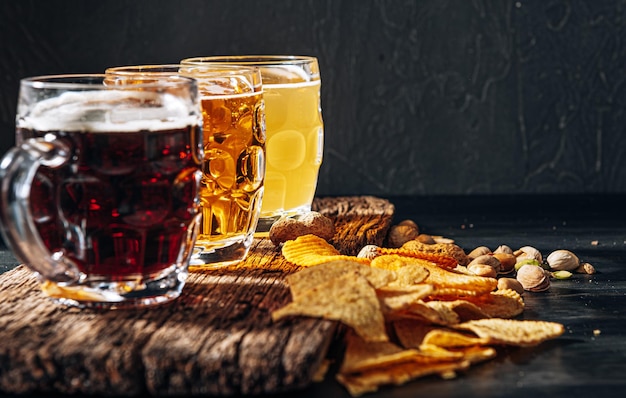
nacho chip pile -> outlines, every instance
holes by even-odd
[[[497,290],[497,279],[467,274],[454,266],[458,263],[453,257],[407,249],[380,249],[372,259],[342,255],[323,239],[310,234],[284,243],[282,252],[286,260],[305,268],[287,277],[293,301],[271,314],[274,321],[296,316],[318,317],[339,321],[348,327],[345,354],[335,378],[354,396],[376,391],[383,385],[399,385],[424,376],[437,375],[443,378],[451,378],[472,365],[495,357],[497,345],[531,346],[559,336],[565,331],[563,325],[551,322],[512,319],[524,311],[524,301],[518,293],[510,289]]]

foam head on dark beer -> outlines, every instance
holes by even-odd
[[[190,116],[188,103],[174,95],[141,91],[112,90],[100,92],[66,92],[57,97],[38,102],[24,119],[20,121],[20,126],[42,131],[53,131],[57,130],[74,131],[107,132],[115,131],[120,132],[153,131],[174,128],[180,128],[197,123],[198,119],[197,115]]]

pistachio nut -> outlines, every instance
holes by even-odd
[[[513,251],[509,246],[505,245],[500,245],[492,252],[495,253],[500,253],[513,254]]]
[[[524,290],[523,286],[521,284],[517,279],[505,277],[503,277],[498,279],[497,290],[506,290],[508,289],[516,291],[519,295],[523,294]]]
[[[594,266],[592,264],[588,263],[584,262],[586,263],[583,263],[574,271],[578,273],[589,274],[595,274],[596,271]]]
[[[467,266],[467,270],[474,275],[493,278],[496,278],[497,274],[496,269],[492,266],[487,264],[477,263],[471,263]]]
[[[571,271],[576,269],[580,265],[580,261],[576,255],[570,251],[561,249],[562,250],[556,250],[549,254],[546,260],[552,270],[558,271],[560,270]]]
[[[365,246],[361,249],[357,255],[358,259],[359,258],[373,259],[379,255],[378,251],[379,247],[375,245],[370,244]]]
[[[517,270],[516,280],[517,279],[525,290],[535,292],[547,290],[550,286],[550,278],[548,273],[543,268],[530,264],[526,264]]]
[[[399,248],[405,243],[416,238],[420,232],[415,228],[409,225],[396,225],[392,226],[389,232],[388,239],[389,246],[393,248]]]
[[[470,252],[467,255],[470,260],[470,261],[480,256],[490,254],[493,252],[487,247],[485,246],[479,246],[474,249]]]
[[[500,269],[498,272],[501,274],[507,274],[513,272],[515,268],[515,265],[517,261],[516,257],[512,254],[501,252],[495,253],[494,251],[493,257],[497,258],[500,262]]]
[[[543,262],[543,258],[541,252],[537,249],[533,247],[529,246],[524,246],[514,252],[514,255],[520,260],[530,259],[534,259],[540,262],[540,263]]]
[[[521,260],[517,259],[517,261],[514,267],[516,272],[517,271],[523,266],[528,264],[531,265],[536,266],[541,268],[542,264],[538,261],[534,259],[525,259]]]
[[[483,264],[488,265],[494,268],[496,272],[499,272],[501,267],[500,261],[496,257],[491,254],[484,254],[477,257],[470,261],[468,265],[468,267],[473,264]]]
[[[570,278],[573,274],[569,271],[563,270],[559,270],[551,273],[552,277],[553,277],[556,279],[566,279]]]

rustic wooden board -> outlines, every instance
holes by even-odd
[[[248,258],[239,266],[216,270],[191,272],[180,299],[158,308],[130,311],[95,311],[64,307],[52,302],[42,294],[32,273],[24,265],[0,275],[0,392],[21,393],[47,392],[131,396],[149,393],[156,396],[260,394],[294,390],[307,386],[325,357],[338,327],[337,323],[318,319],[302,318],[272,323],[270,312],[288,303],[291,296],[283,277],[299,269],[287,262],[268,239],[256,239]],[[331,242],[344,254],[355,254],[366,244],[382,244],[392,221],[394,206],[386,200],[373,197],[316,198],[314,209],[332,218],[337,226],[337,233]]]

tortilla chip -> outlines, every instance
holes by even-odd
[[[346,347],[339,373],[348,373],[361,372],[403,362],[411,361],[419,355],[418,350],[405,349],[390,342],[368,342],[353,333],[346,333]]]
[[[474,298],[466,299],[481,310],[486,315],[481,318],[512,318],[522,313],[524,309],[525,305],[521,295],[515,291],[510,289],[493,291],[490,294]]]
[[[470,362],[464,357],[468,355],[461,351],[452,351],[434,346],[422,346],[418,349],[406,349],[390,342],[370,343],[364,341],[353,333],[347,333],[346,338],[346,349],[343,362],[337,375],[337,380],[347,388],[351,395],[357,396],[367,392],[375,391],[381,386],[387,384],[402,384],[416,378],[432,374],[439,374],[445,377],[450,377],[456,370],[468,368]]]
[[[379,256],[373,259],[370,264],[372,267],[396,270],[409,264],[420,265],[427,269],[429,273],[424,282],[434,285],[436,289],[435,293],[448,295],[461,293],[465,295],[478,295],[488,293],[497,289],[497,280],[494,278],[483,277],[463,274],[441,268],[435,264],[425,260],[392,254]]]
[[[472,345],[459,348],[447,348],[452,351],[462,353],[462,357],[466,360],[473,364],[479,363],[493,358],[497,355],[497,351],[494,348],[477,345]]]
[[[402,346],[406,348],[418,348],[423,345],[427,345],[436,346],[448,349],[480,345],[484,345],[488,343],[488,339],[482,339],[469,334],[433,325],[427,325],[421,322],[410,320],[401,320],[393,323],[394,332]]]
[[[389,310],[401,310],[410,307],[412,304],[420,302],[421,299],[428,296],[433,290],[432,286],[427,284],[421,284],[419,285],[415,285],[409,288],[411,290],[403,291],[391,290],[386,287],[383,287],[377,290],[377,295],[383,305],[384,303],[385,308]]]
[[[428,278],[429,272],[427,268],[421,265],[417,264],[408,264],[395,270],[397,277],[390,285],[399,287],[410,286],[424,282]],[[371,268],[377,268],[376,266]]]
[[[456,329],[467,330],[471,331],[481,338],[488,339],[489,344],[503,344],[517,346],[534,346],[544,341],[558,337],[564,333],[564,327],[562,324],[545,321],[519,320],[493,318],[470,321],[454,326]]]
[[[336,377],[337,381],[344,386],[353,397],[361,396],[363,394],[377,391],[381,386],[388,385],[401,385],[421,377],[437,374],[444,378],[450,378],[455,377],[457,371],[467,369],[470,365],[469,361],[463,360],[456,362],[440,362],[430,363],[408,362],[393,365],[386,367],[353,374],[338,373]]]
[[[353,328],[357,334],[367,341],[377,342],[389,340],[386,333],[384,320],[378,299],[375,291],[366,278],[360,275],[346,274],[315,286],[303,292],[298,299],[277,310],[272,313],[272,319],[276,321],[289,316],[308,316],[336,320],[341,322]]]
[[[412,319],[402,319],[393,322],[392,325],[394,332],[400,344],[405,348],[418,348],[422,343],[426,335],[432,330],[435,330],[439,327]]]
[[[490,341],[487,339],[481,338],[446,329],[433,329],[424,336],[423,341],[424,344],[430,344],[446,348],[464,347],[468,347],[480,345],[487,345]]]
[[[335,260],[306,268],[287,276],[286,279],[290,287],[293,299],[297,300],[299,295],[315,286],[330,280],[346,275],[360,275],[366,278],[369,283],[376,289],[387,285],[397,278],[395,272],[381,269],[373,268],[351,260]]]
[[[432,302],[426,302],[419,300],[414,302],[406,304],[400,308],[391,308],[388,306],[386,301],[384,301],[383,312],[387,321],[396,321],[405,318],[407,319],[420,320],[427,323],[439,325],[448,325],[460,323],[460,320],[456,313],[450,309]]]
[[[467,299],[462,300],[444,301],[440,301],[441,305],[443,305],[449,308],[457,314],[460,322],[463,322],[471,320],[477,319],[490,318],[490,315],[484,311],[483,311],[481,307],[472,302]]]

